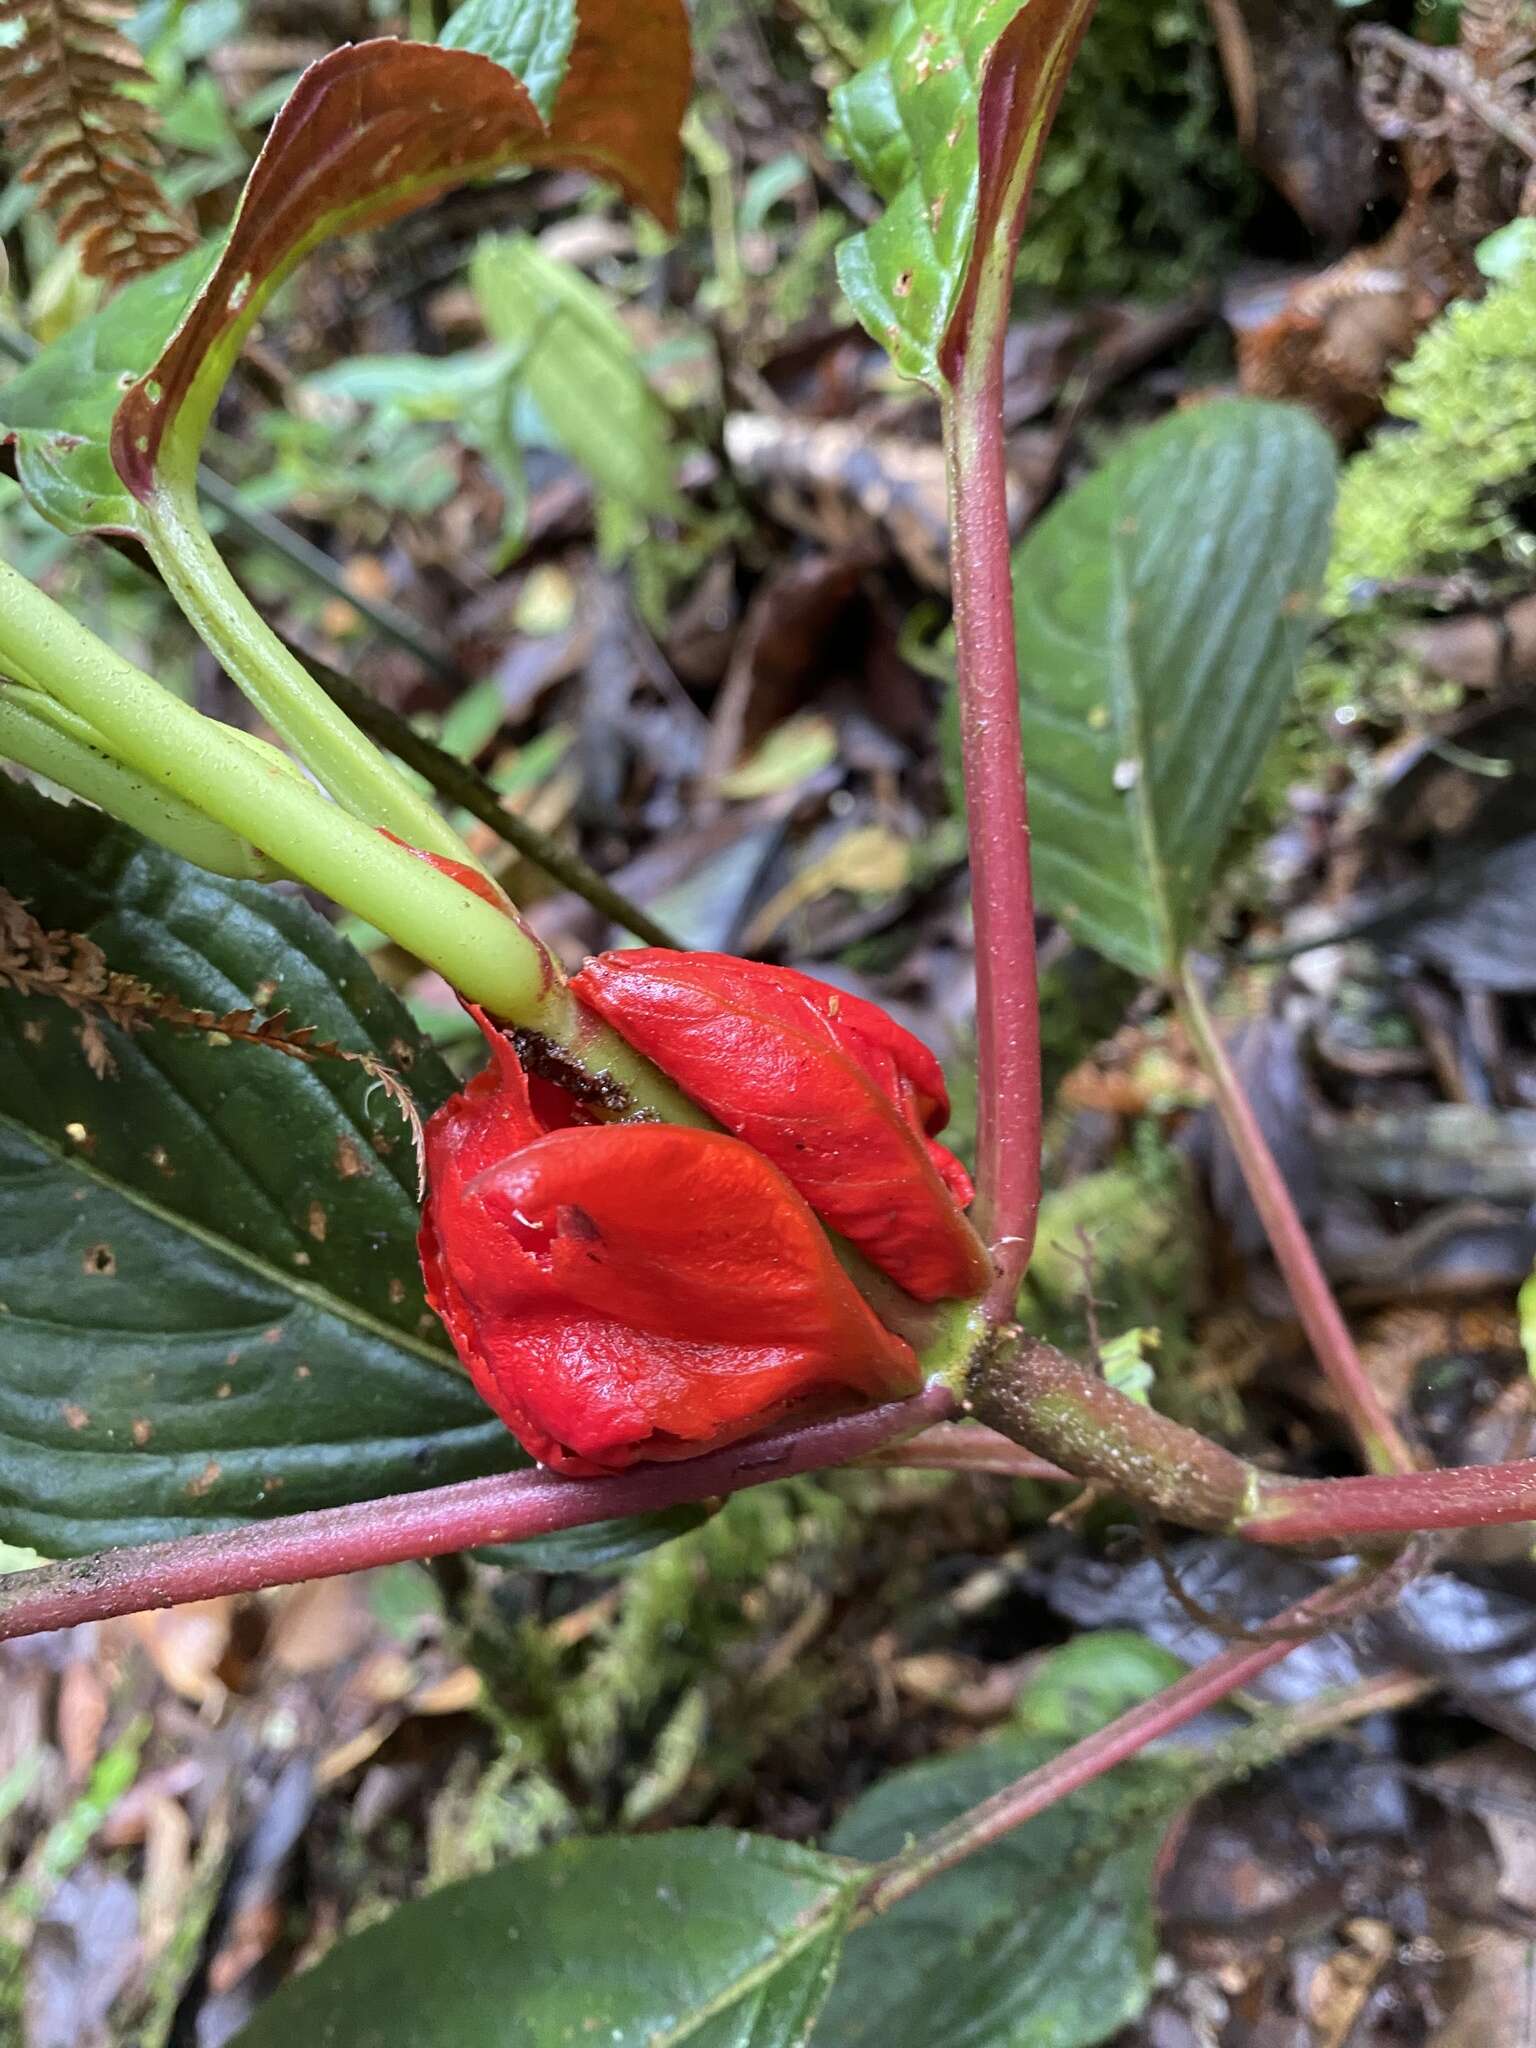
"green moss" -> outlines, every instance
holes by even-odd
[[[1236,248],[1259,187],[1238,151],[1204,0],[1102,0],[1066,89],[1057,123],[1044,158],[1021,257],[1020,280],[1065,297],[1119,293],[1167,295],[1218,269]]]
[[[1113,1166],[1048,1191],[1043,1202],[1036,1249],[1021,1301],[1021,1318],[1029,1328],[1076,1355],[1087,1356],[1090,1338],[1088,1308],[1089,1276],[1103,1340],[1135,1327],[1160,1330],[1159,1371],[1176,1366],[1187,1345],[1188,1298],[1193,1286],[1196,1245],[1183,1166],[1149,1121],[1137,1125],[1132,1145]]]
[[[1527,259],[1480,301],[1457,301],[1425,332],[1410,360],[1396,373],[1386,399],[1388,411],[1407,426],[1386,425],[1343,472],[1325,602],[1335,617],[1357,611],[1375,585],[1444,576],[1465,568],[1467,556],[1483,557],[1491,574],[1507,568],[1528,576],[1536,541],[1521,507],[1536,460],[1536,260]]]

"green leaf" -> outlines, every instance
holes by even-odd
[[[521,1463],[516,1446],[467,1385],[422,1298],[415,1256],[415,1156],[400,1115],[357,1066],[327,1058],[307,1065],[261,1048],[158,1029],[130,1036],[102,1027],[115,1071],[99,1079],[87,1061],[78,1017],[59,1001],[4,993],[0,1010],[0,1537],[54,1555],[464,1478]],[[362,960],[298,896],[212,877],[79,806],[57,805],[12,784],[0,828],[0,874],[45,926],[85,932],[114,967],[218,1012],[262,1002],[348,1048],[372,1050],[406,1074],[424,1112],[451,1090],[450,1073]]]
[[[884,53],[832,94],[836,129],[855,167],[887,205],[881,217],[838,249],[839,280],[861,321],[904,373],[936,386],[953,371],[949,353],[960,344],[981,266],[1002,249],[997,292],[1006,295],[1016,237],[1056,105],[1093,3],[1085,0],[898,0],[884,37]]]
[[[1151,1876],[1166,1825],[1191,1788],[1186,1768],[1170,1760],[1144,1759],[1119,1768],[960,1864],[852,1935],[815,2039],[829,2048],[931,2048],[934,2043],[976,2044],[976,2048],[1090,2048],[1136,2017],[1147,1999],[1156,1952]],[[893,1855],[1049,1759],[1069,1743],[1166,1683],[1184,1667],[1135,1636],[1085,1637],[1051,1659],[1020,1705],[1019,1725],[966,1751],[899,1770],[861,1799],[831,1836],[830,1848],[871,1862]]]
[[[217,257],[206,245],[126,286],[97,314],[73,328],[0,387],[0,442],[14,446],[18,482],[39,513],[67,533],[98,531],[132,534],[136,530],[135,504],[112,464],[110,444],[113,417],[126,383],[145,372],[156,358]]]
[[[1299,409],[1252,401],[1225,401],[1179,413],[1132,437],[1106,465],[1056,505],[1026,536],[1013,562],[1024,748],[1029,773],[1037,891],[1044,906],[1087,943],[1139,976],[1170,977],[1193,937],[1234,819],[1281,719],[1323,571],[1335,483],[1334,449],[1322,429]]]
[[[516,375],[556,442],[590,474],[601,490],[638,511],[659,513],[676,510],[668,415],[648,385],[629,336],[599,288],[569,266],[548,257],[529,236],[508,236],[482,239],[472,258],[470,275],[489,333],[515,358]]]
[[[613,178],[632,200],[670,218],[680,167],[679,125],[689,86],[688,24],[679,0],[584,0],[569,41],[547,122],[520,78],[473,44],[473,20],[461,48],[378,39],[335,49],[305,70],[274,122],[246,185],[222,256],[170,341],[122,399],[113,433],[113,464],[137,499],[188,482],[214,405],[251,327],[283,279],[325,239],[399,217],[451,186],[481,178],[516,163],[581,165]],[[543,89],[550,89],[558,37],[512,32],[494,34],[496,45],[529,49]],[[528,23],[527,7],[507,4],[500,17]]]
[[[296,2041],[334,2048],[547,2048],[590,2042],[610,2048],[791,2048],[807,2039],[836,1964],[841,1932],[860,1872],[804,1848],[743,1834],[703,1831],[575,1841],[438,1891],[335,1947],[312,1971],[284,1986],[236,2040],[235,2048],[289,2048]]]
[[[1079,1740],[1183,1676],[1187,1668],[1176,1656],[1138,1633],[1121,1629],[1082,1634],[1049,1655],[1016,1700],[1013,1719],[1023,1730],[1052,1737],[1064,1744]]]
[[[549,122],[558,90],[565,77],[575,37],[577,20],[576,0],[466,0],[451,17],[439,40],[442,47],[475,51],[498,62],[522,81],[543,120]]]
[[[513,1544],[486,1546],[475,1553],[487,1561],[504,1567],[547,1573],[598,1574],[625,1564],[702,1525],[709,1517],[709,1511],[700,1505],[684,1504],[678,1507],[581,1527]]]

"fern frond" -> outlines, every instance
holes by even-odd
[[[286,1011],[263,1015],[251,1007],[221,1013],[185,1004],[178,997],[111,968],[100,948],[82,933],[45,929],[24,904],[0,886],[0,985],[24,995],[46,997],[63,1002],[79,1015],[82,1051],[97,1078],[108,1079],[116,1071],[111,1050],[100,1026],[104,1019],[126,1034],[158,1025],[201,1034],[217,1042],[234,1041],[260,1046],[307,1063],[333,1058],[359,1066],[386,1094],[409,1126],[416,1155],[419,1193],[424,1191],[424,1136],[420,1117],[411,1094],[397,1072],[373,1053],[348,1050],[332,1040],[318,1040],[314,1026],[292,1025]]]
[[[83,270],[117,284],[155,269],[192,247],[197,238],[189,222],[165,200],[153,175],[161,159],[152,134],[152,110],[128,91],[146,78],[142,57],[118,26],[133,10],[124,0],[0,0],[0,126],[22,177],[38,187],[40,202],[54,218],[61,240],[79,242]]]

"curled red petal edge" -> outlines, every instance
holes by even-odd
[[[418,1240],[426,1292],[478,1390],[534,1457],[562,1473],[593,1475],[700,1454],[797,1415],[828,1414],[919,1390],[923,1370],[908,1346],[881,1325],[841,1270],[810,1210],[772,1163],[728,1135],[651,1124],[543,1131],[512,1045],[481,1013],[474,1013],[492,1048],[492,1063],[434,1116],[427,1129],[430,1191]],[[779,1308],[791,1342],[739,1343],[735,1333],[774,1292],[753,1270],[757,1258],[787,1289]],[[666,1214],[683,1218],[669,1275]],[[688,1213],[693,1181],[715,1190],[714,1199]]]
[[[948,1106],[942,1071],[930,1050],[872,1004],[801,973],[717,954],[637,949],[595,956],[572,980],[573,992],[729,1130],[770,1158],[823,1218],[916,1299],[974,1298],[993,1277],[985,1249],[962,1212],[974,1192],[964,1166],[928,1135],[943,1124]]]

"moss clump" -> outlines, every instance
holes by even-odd
[[[1259,186],[1237,150],[1205,0],[1103,0],[1074,67],[1041,170],[1020,260],[1020,281],[1066,298],[1103,294],[1168,295],[1221,268],[1239,243],[1243,226],[1256,201]]]
[[[1424,333],[1412,358],[1397,371],[1386,398],[1387,410],[1407,427],[1387,425],[1344,471],[1324,602],[1340,618],[1370,601],[1377,587],[1460,572],[1477,556],[1491,575],[1514,568],[1528,575],[1536,544],[1522,507],[1536,460],[1536,257],[1528,257],[1479,301],[1457,301]]]

